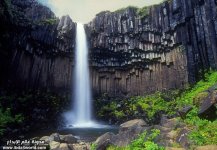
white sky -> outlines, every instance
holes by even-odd
[[[159,3],[164,0],[38,0],[41,2],[51,8],[52,10],[56,15],[58,17],[65,15],[69,15],[72,19],[72,20],[76,22],[87,23],[93,19],[97,13],[102,12],[100,11],[108,10],[112,11],[125,7],[130,6],[134,6],[141,7]]]

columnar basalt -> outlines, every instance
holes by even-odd
[[[8,66],[4,69],[5,62],[1,62],[2,67],[0,72],[5,72],[2,83],[5,88],[4,84],[17,88],[24,89],[42,89],[56,91],[65,91],[71,89],[72,79],[72,68],[74,57],[75,33],[75,24],[68,15],[57,19],[54,14],[47,7],[43,6],[34,0],[22,1],[16,0],[8,1],[4,0],[1,2],[5,10],[0,16],[1,20],[3,20],[1,27],[1,53],[6,55],[7,59],[6,61]],[[3,24],[4,22],[8,24]],[[3,17],[7,16],[7,18]]]
[[[107,11],[99,13],[87,26],[87,30],[89,34],[90,46],[90,55],[92,82],[93,88],[96,94],[105,93],[112,95],[128,94],[129,95],[138,95],[159,90],[166,90],[174,88],[182,88],[186,83],[196,81],[199,70],[211,67],[216,69],[217,57],[217,44],[216,35],[217,31],[216,0],[175,0],[173,1],[167,1],[159,5],[151,6],[139,14],[137,9],[129,7],[129,8],[115,12],[111,12]]]

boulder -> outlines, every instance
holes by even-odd
[[[106,133],[99,137],[97,139],[94,143],[94,145],[95,143],[97,147],[95,148],[98,150],[106,150],[106,147],[110,144],[112,144],[111,140],[113,139],[115,135],[112,133],[108,132]]]
[[[144,127],[148,125],[147,124],[144,120],[140,119],[133,119],[135,120],[131,120],[124,123],[120,125],[119,133],[120,132],[122,132],[130,130],[134,128],[140,127]]]
[[[217,90],[212,90],[211,92],[210,90],[209,96],[205,98],[200,106],[199,111],[198,113],[199,117],[204,118],[210,120],[215,120],[217,118],[216,111],[216,106],[215,106],[217,103]]]
[[[70,149],[71,150],[90,150],[90,146],[87,144],[81,144],[77,143],[79,144],[68,144],[68,145]]]
[[[49,140],[50,142],[53,141],[60,142],[61,141],[60,136],[58,133],[54,133],[49,136]]]
[[[123,147],[128,145],[133,140],[137,138],[140,133],[144,132],[144,130],[148,130],[149,128],[144,126],[148,126],[147,125],[144,120],[138,119],[134,119],[136,120],[131,120],[124,123],[120,125],[119,133],[116,135],[115,135],[112,133],[106,133],[98,138],[95,142],[96,146],[97,144],[97,149],[101,150],[106,149],[107,146],[111,144],[116,146]]]
[[[49,144],[50,148],[50,150],[60,150],[60,143],[55,141],[51,141]]]
[[[77,143],[77,139],[71,134],[67,134],[69,135],[60,135],[60,138],[61,142],[68,143],[68,144],[72,144]]]
[[[65,143],[61,143],[59,147],[59,150],[70,150],[69,146]]]

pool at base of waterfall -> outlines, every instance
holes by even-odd
[[[102,125],[100,126],[83,128],[79,127],[66,127],[60,128],[56,130],[53,129],[49,130],[41,130],[32,132],[28,134],[27,134],[25,138],[29,138],[40,137],[40,138],[44,136],[49,136],[54,133],[59,133],[60,135],[64,135],[71,134],[76,137],[79,141],[86,142],[91,142],[95,141],[98,137],[104,134],[104,133],[111,132],[115,134],[119,132],[118,131],[119,127],[117,126]]]

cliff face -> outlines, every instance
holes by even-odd
[[[114,96],[119,95],[138,95],[151,92],[158,90],[165,90],[175,88],[182,88],[189,82],[193,82],[197,79],[199,71],[211,67],[216,69],[217,59],[217,36],[217,2],[214,0],[173,0],[162,4],[143,9],[139,14],[135,8],[131,8],[120,10],[116,12],[102,12],[95,17],[86,27],[90,49],[90,71],[92,88],[95,94],[100,94],[107,93]],[[73,71],[75,38],[75,31],[76,25],[67,15],[59,19],[47,8],[39,4],[34,0],[4,0],[0,2],[0,18],[1,22],[0,33],[0,87],[4,88],[9,85],[11,87],[29,89],[43,89],[55,91],[66,91],[71,88]]]
[[[110,12],[106,11],[99,14],[87,25],[87,30],[89,34],[90,48],[91,76],[94,93],[108,93],[112,95],[127,94],[132,95],[136,95],[154,91],[182,87],[189,82],[194,82],[197,78],[199,71],[211,67],[216,69],[217,59],[217,41],[216,37],[217,31],[217,2],[214,0],[174,0],[144,9],[139,14],[135,8],[130,8],[114,12]]]
[[[47,7],[43,6],[34,0],[29,0],[25,1],[19,0],[12,0],[11,2],[7,0],[0,1],[0,18],[1,22],[0,35],[0,55],[1,59],[0,68],[1,76],[0,85],[5,88],[7,84],[11,87],[28,89],[32,89],[61,90],[66,90],[71,88],[72,80],[71,82],[72,76],[73,54],[75,42],[75,24],[68,15],[61,18],[56,18],[54,14]]]

